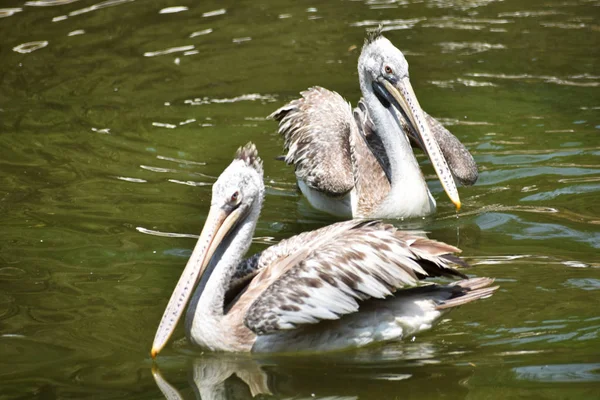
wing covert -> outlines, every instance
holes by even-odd
[[[320,87],[313,87],[301,93],[302,97],[291,102],[277,110],[268,117],[279,121],[279,132],[284,138],[284,145],[288,152],[285,158],[286,163],[295,165],[297,177],[305,182],[309,187],[334,196],[344,195],[352,189],[354,184],[351,161],[349,139],[351,129],[356,129],[350,105],[337,93]]]
[[[271,282],[254,300],[245,313],[244,324],[257,334],[269,334],[280,330],[293,329],[299,325],[316,323],[321,320],[337,319],[342,315],[356,312],[362,300],[370,298],[384,298],[399,288],[417,285],[419,280],[428,276],[444,275],[465,276],[449,265],[453,261],[443,256],[459,251],[454,247],[425,238],[419,233],[398,232],[393,226],[375,222],[358,226],[343,233],[311,250],[275,278],[271,278]]]

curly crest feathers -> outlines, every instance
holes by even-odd
[[[379,24],[377,28],[370,30],[367,31],[367,36],[365,40],[365,45],[368,45],[383,37],[383,25]]]
[[[243,161],[249,166],[253,168],[259,172],[262,172],[263,168],[261,159],[258,155],[257,149],[254,143],[248,142],[246,145],[241,147],[236,151],[235,158]]]

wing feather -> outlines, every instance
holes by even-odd
[[[268,117],[279,121],[279,132],[284,138],[284,145],[287,151],[285,162],[295,165],[297,177],[310,187],[333,196],[340,196],[349,192],[354,187],[350,152],[349,137],[351,130],[356,128],[350,106],[339,94],[320,87],[313,87],[301,93],[301,98],[294,100],[277,110]]]
[[[327,226],[317,230],[305,232],[299,234],[281,241],[252,256],[241,261],[236,268],[230,282],[228,291],[237,292],[243,287],[247,285],[261,270],[270,265],[275,264],[304,248],[317,247],[323,238],[329,237],[345,230],[353,228],[357,226],[369,223],[369,221],[362,220],[350,220],[344,222]],[[225,298],[233,299],[230,295]]]
[[[321,320],[331,320],[358,310],[361,301],[371,298],[383,298],[392,294],[396,289],[418,285],[419,280],[425,277],[443,275],[464,276],[449,265],[451,261],[442,256],[459,249],[435,241],[423,238],[421,233],[402,232],[390,225],[374,222],[353,225],[346,222],[330,226],[339,229],[332,235],[318,237],[318,247],[313,243],[296,251],[302,256],[289,255],[278,264],[269,266],[253,281],[255,292],[244,316],[244,324],[257,334],[269,334],[279,330],[292,329],[299,325],[316,323]]]

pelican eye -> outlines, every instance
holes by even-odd
[[[388,65],[387,64],[384,68],[386,74],[391,74],[393,73],[393,69]]]
[[[236,204],[240,201],[239,200],[240,196],[239,191],[235,191],[231,196],[230,198],[230,202]]]

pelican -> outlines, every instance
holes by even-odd
[[[362,346],[379,341],[397,340],[429,328],[448,309],[492,294],[496,287],[489,287],[494,280],[487,278],[468,278],[449,264],[463,262],[452,254],[459,251],[456,247],[424,238],[423,234],[399,231],[391,225],[376,221],[354,220],[341,222],[289,238],[247,259],[241,260],[250,245],[263,202],[264,188],[262,163],[254,145],[250,143],[238,150],[234,159],[213,185],[211,205],[203,230],[171,297],[158,327],[151,351],[153,359],[166,344],[191,298],[191,303],[187,310],[185,326],[188,338],[193,344],[215,351],[258,352],[322,351]],[[397,291],[402,288],[416,286],[421,279],[431,276],[461,277],[465,279],[446,285],[433,285]]]
[[[409,142],[409,137],[428,155],[445,191],[458,210],[462,204],[452,175],[464,185],[474,184],[478,176],[476,163],[464,145],[437,121],[422,110],[410,83],[407,62],[403,53],[377,30],[367,37],[358,62],[359,81],[363,98],[353,113],[351,107],[339,94],[320,87],[314,87],[301,93],[302,97],[292,101],[268,116],[279,122],[278,132],[284,137],[285,147],[288,151],[283,159],[289,164],[294,164],[298,187],[314,208],[341,217],[364,218],[403,218],[427,216],[435,212],[436,203],[429,190]]]

